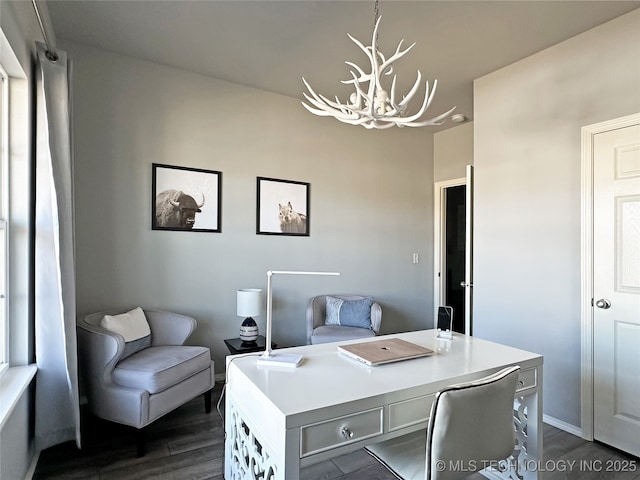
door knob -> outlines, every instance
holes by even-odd
[[[611,303],[609,300],[605,299],[600,299],[595,302],[596,307],[603,309],[608,309],[611,307]]]

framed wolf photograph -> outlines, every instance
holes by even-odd
[[[257,177],[257,234],[274,235],[309,236],[310,184],[303,182],[262,177]]]
[[[161,230],[207,232],[221,232],[221,195],[222,173],[218,171],[167,165],[152,163],[152,230]]]

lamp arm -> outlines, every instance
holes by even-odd
[[[273,271],[267,271],[267,285],[266,326],[266,346],[264,354],[265,358],[271,356],[272,334],[272,279]]]
[[[266,342],[265,351],[263,355],[265,357],[270,357],[272,354],[271,342],[272,334],[272,276],[275,275],[341,275],[337,272],[326,272],[304,271],[275,271],[269,270],[267,273],[267,281],[266,324]]]

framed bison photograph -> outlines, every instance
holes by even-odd
[[[303,182],[257,177],[257,234],[300,236],[309,236],[310,184]]]
[[[152,230],[160,230],[206,232],[221,232],[221,191],[222,173],[218,171],[167,165],[152,163]]]

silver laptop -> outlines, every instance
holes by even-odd
[[[396,338],[388,338],[374,341],[341,345],[337,346],[338,351],[366,365],[373,366],[427,356],[434,354],[433,350]]]

